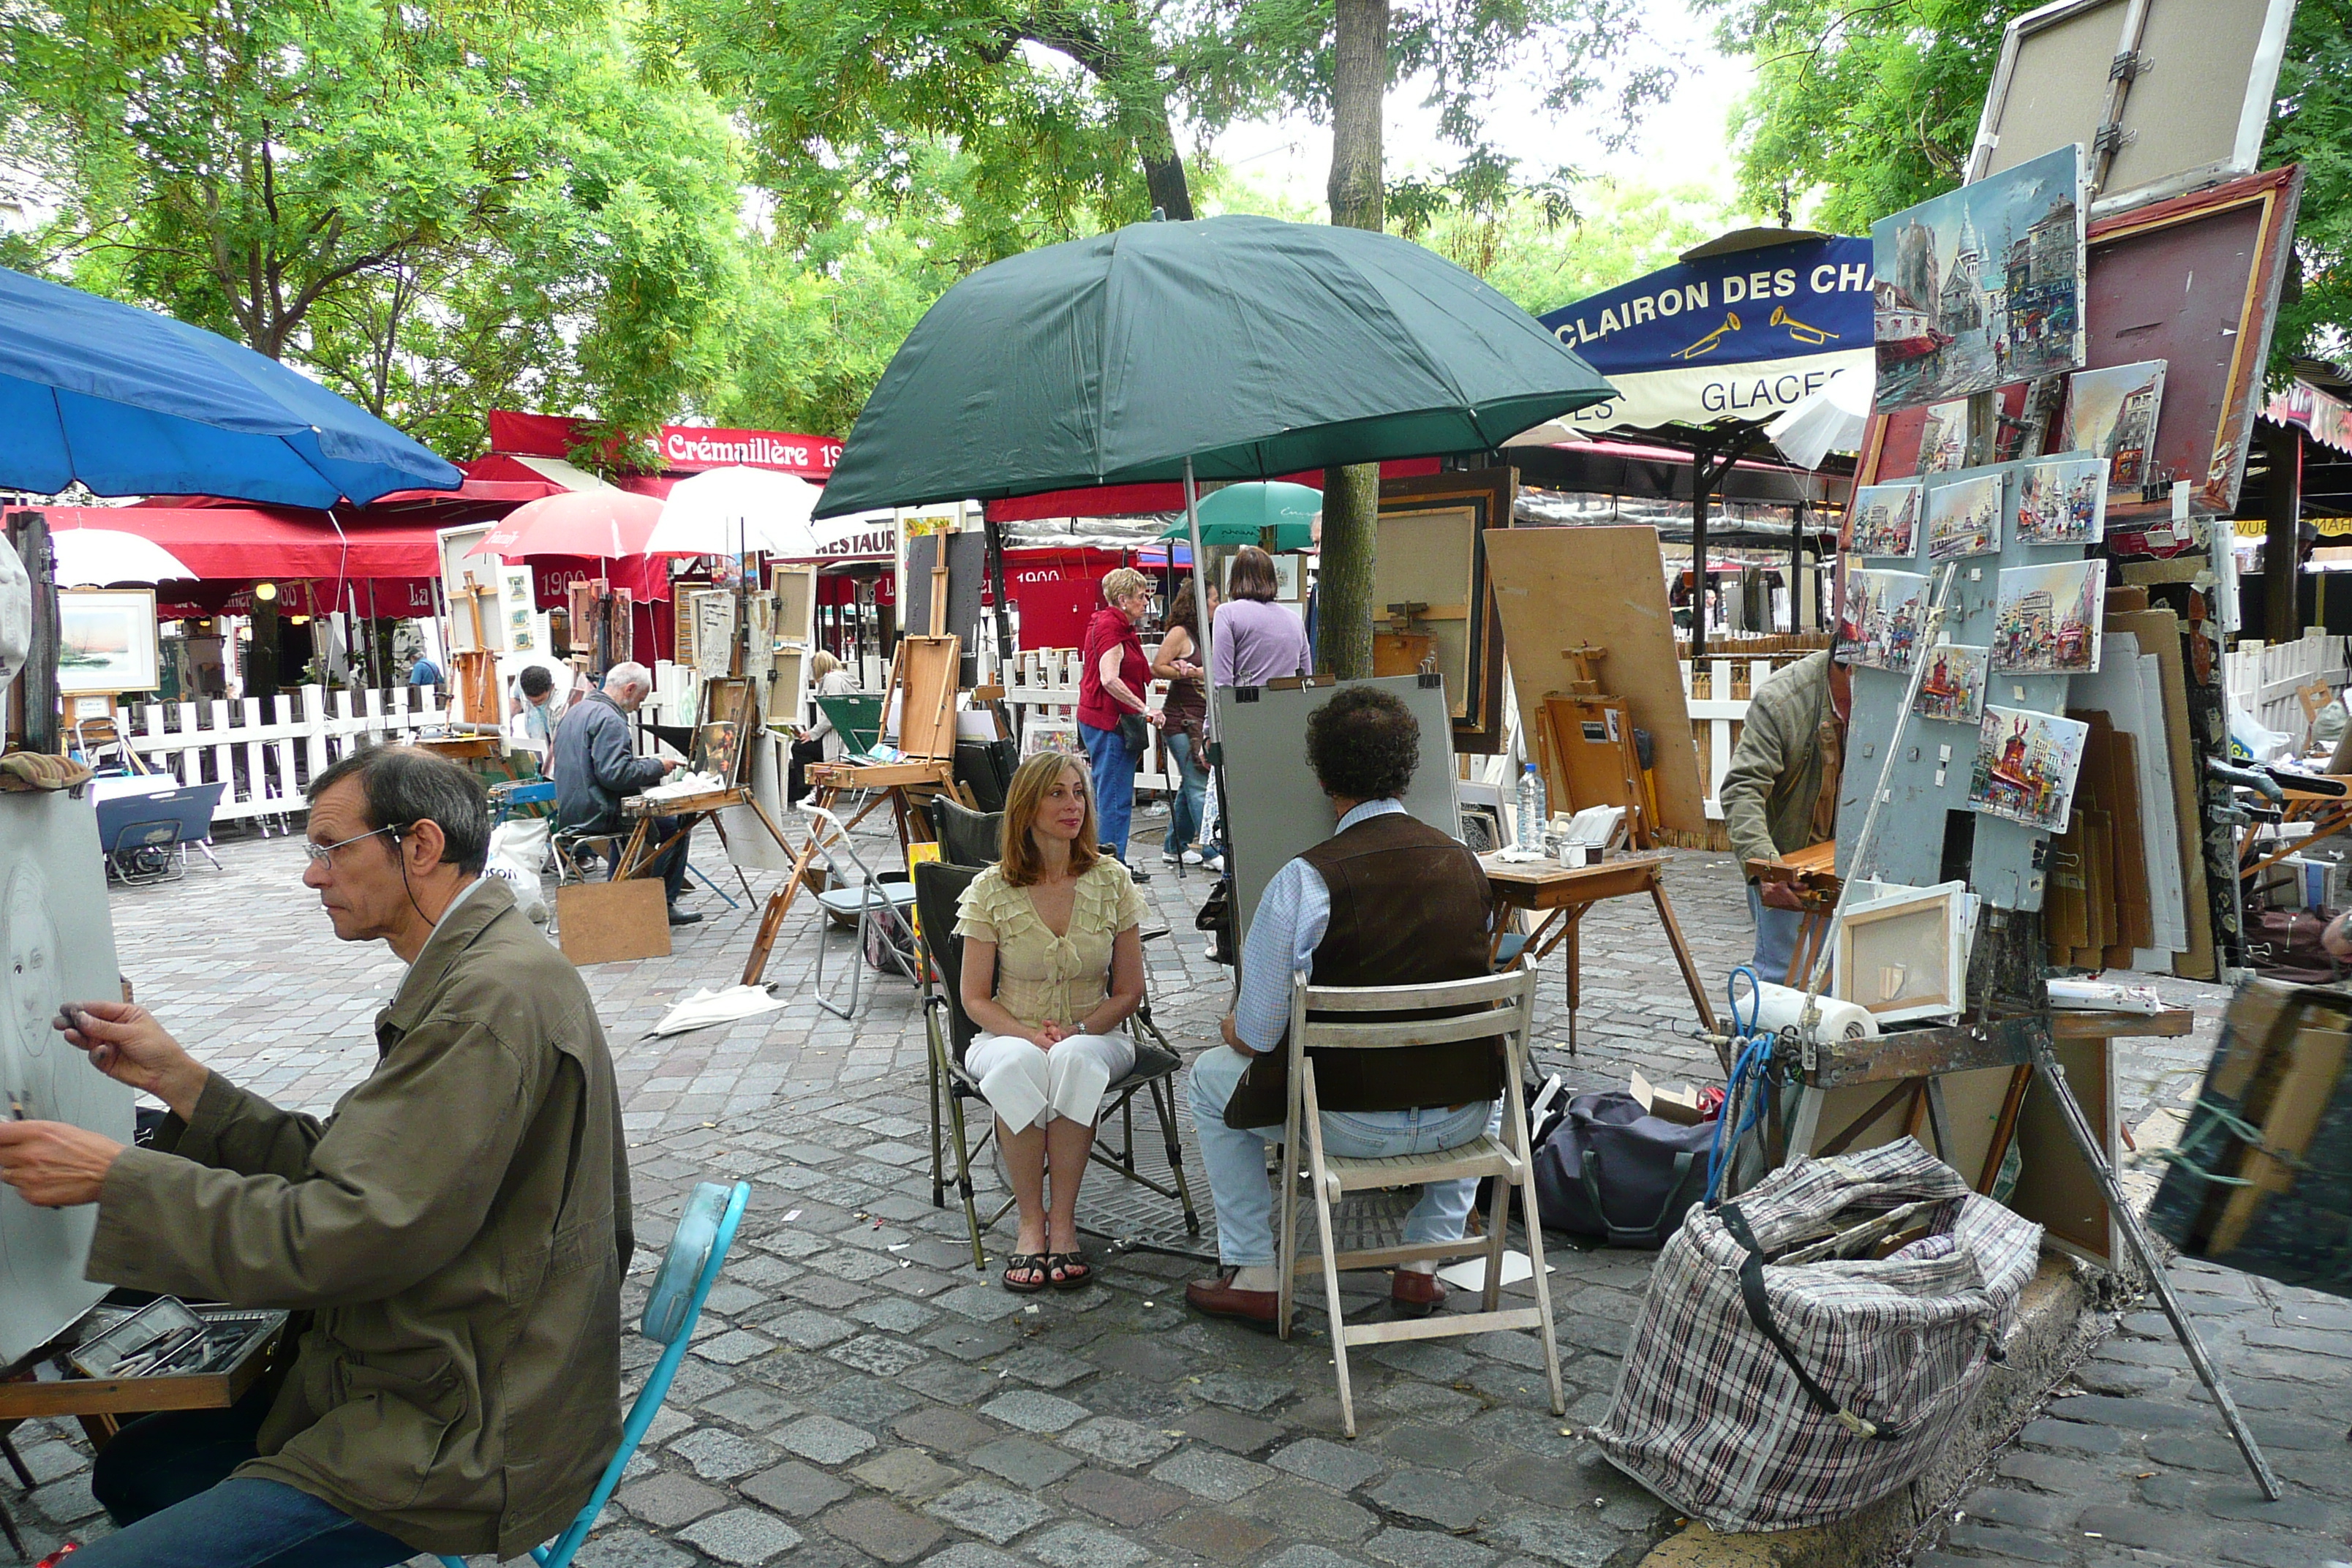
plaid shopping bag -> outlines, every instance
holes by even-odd
[[[2017,1299],[2036,1267],[2042,1228],[1971,1191],[1958,1173],[1908,1139],[1873,1150],[1784,1167],[1716,1212],[1695,1206],[1661,1252],[1608,1416],[1591,1434],[1614,1463],[1661,1497],[1722,1531],[1778,1531],[1840,1520],[1913,1479],[1958,1429],[2013,1323]],[[1771,1261],[1883,1210],[1923,1201],[1928,1235],[1889,1257],[1783,1264]]]

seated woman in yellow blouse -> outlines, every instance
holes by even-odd
[[[982,1032],[970,1045],[964,1063],[994,1111],[1020,1216],[1019,1240],[1002,1278],[1006,1289],[1022,1293],[1084,1287],[1093,1275],[1076,1240],[1076,1205],[1105,1090],[1134,1064],[1134,1046],[1119,1028],[1142,1001],[1144,973],[1139,932],[1144,905],[1124,865],[1097,848],[1095,804],[1083,763],[1063,754],[1043,753],[1022,764],[1007,788],[1000,861],[977,876],[961,897],[956,932],[964,942],[960,991],[964,1010]],[[1053,1172],[1050,1210],[1045,1195],[1047,1171]]]

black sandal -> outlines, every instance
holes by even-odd
[[[1050,1268],[1050,1254],[1016,1254],[1008,1255],[1006,1267],[1000,1278],[1003,1287],[1010,1292],[1020,1294],[1033,1294],[1044,1291],[1051,1282]],[[1033,1281],[1016,1281],[1013,1276],[1017,1272],[1033,1272],[1039,1277]]]
[[[1058,1290],[1072,1290],[1085,1288],[1093,1282],[1093,1270],[1083,1251],[1074,1251],[1045,1254],[1045,1270],[1054,1288]]]

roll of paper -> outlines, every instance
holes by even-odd
[[[1817,999],[1820,1011],[1819,1031],[1822,1037],[1875,1038],[1879,1033],[1874,1017],[1861,1005],[1824,995]],[[1758,988],[1759,1027],[1769,1032],[1795,1027],[1803,1012],[1806,994],[1802,989],[1766,983]],[[1745,1008],[1744,987],[1742,1004]]]

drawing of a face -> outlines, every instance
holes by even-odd
[[[46,1055],[49,1043],[49,1021],[62,1003],[59,941],[48,910],[46,880],[37,867],[26,861],[13,870],[0,897],[0,1076],[10,1089],[27,1089],[33,1062]]]

